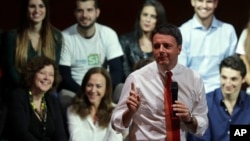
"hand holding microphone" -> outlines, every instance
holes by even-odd
[[[173,110],[173,116],[177,117],[181,117],[179,118],[186,123],[186,122],[188,123],[190,122],[190,118],[192,118],[192,117],[188,108],[183,102],[179,101],[178,100],[178,83],[173,81],[171,85],[171,94],[172,98]]]
[[[171,83],[171,90],[172,104],[175,104],[175,101],[178,100],[178,83],[174,81]],[[173,109],[173,116],[176,116],[176,113]]]

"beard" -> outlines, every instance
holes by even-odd
[[[96,21],[97,20],[93,20],[89,25],[83,25],[79,23],[78,24],[81,29],[86,30],[87,30],[93,27]]]

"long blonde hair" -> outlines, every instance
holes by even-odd
[[[30,27],[30,23],[28,18],[27,16],[29,0],[24,0],[22,7],[22,14],[20,26],[17,32],[16,48],[15,59],[15,65],[18,71],[21,71],[22,67],[26,65],[28,57],[28,52],[30,41],[28,37],[28,28]],[[57,59],[56,58],[55,51],[55,43],[57,39],[57,37],[53,35],[53,30],[58,30],[52,26],[49,19],[49,11],[48,0],[42,0],[46,8],[46,15],[42,23],[42,26],[40,32],[40,38],[39,42],[38,49],[37,48],[38,55],[43,55],[53,60]]]

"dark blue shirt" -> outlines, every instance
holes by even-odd
[[[211,92],[206,95],[207,99],[208,111],[209,126],[204,135],[200,138],[198,138],[192,135],[189,135],[188,140],[189,141],[230,141],[230,125],[239,124],[246,124],[250,125],[250,96],[248,95],[243,91],[240,92],[238,99],[235,106],[234,107],[232,115],[229,114],[227,109],[223,101],[223,96],[220,88],[217,89]]]

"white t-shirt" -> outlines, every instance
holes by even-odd
[[[80,85],[85,74],[90,68],[99,66],[100,67],[102,66],[105,60],[110,60],[123,55],[122,47],[121,46],[119,42],[118,37],[115,31],[112,29],[106,26],[96,23],[95,22],[95,26],[96,30],[95,33],[92,37],[88,39],[81,36],[77,30],[77,24],[75,24],[68,28],[63,31],[64,43],[61,53],[61,56],[59,64],[62,65],[71,67],[71,73],[74,80]]]
[[[245,51],[244,46],[247,34],[247,30],[245,29],[244,29],[241,34],[237,45],[236,52],[237,53],[243,55],[245,54]]]

